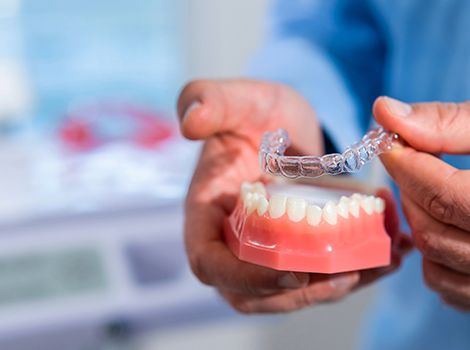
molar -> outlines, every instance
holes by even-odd
[[[295,222],[299,222],[300,221],[305,217],[306,213],[307,202],[303,199],[301,198],[297,198],[289,197],[287,200],[287,214],[290,220]]]

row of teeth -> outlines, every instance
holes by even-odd
[[[323,218],[328,224],[335,225],[338,221],[338,216],[348,219],[349,215],[358,218],[360,213],[360,208],[362,208],[366,214],[381,213],[385,211],[385,203],[383,199],[372,196],[367,196],[356,193],[348,197],[342,196],[338,203],[329,200],[322,208],[316,205],[310,204],[303,198],[274,195],[268,200],[266,190],[262,183],[258,182],[256,183],[243,183],[241,187],[241,195],[245,209],[249,215],[256,211],[258,215],[262,216],[267,212],[272,219],[281,218],[286,212],[289,219],[294,222],[299,222],[305,218],[310,225],[315,226],[319,225]]]

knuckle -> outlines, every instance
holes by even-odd
[[[311,296],[306,289],[301,289],[300,291],[293,296],[292,297],[290,301],[290,306],[286,309],[293,310],[300,310],[314,303]]]
[[[469,191],[466,185],[468,182],[468,175],[458,169],[453,169],[444,176],[442,181],[443,185],[440,190],[433,190],[433,193],[426,195],[423,202],[424,208],[431,216],[442,222],[450,224],[461,223],[466,224],[470,223],[470,202],[465,194]]]
[[[415,244],[419,251],[426,257],[435,258],[439,256],[439,247],[436,236],[429,231],[425,229],[413,229],[413,236]]]
[[[438,126],[438,130],[442,132],[448,131],[451,127],[455,126],[455,122],[461,114],[461,105],[457,103],[438,103],[437,106]]]
[[[455,214],[454,211],[454,205],[452,205],[449,194],[443,191],[441,192],[435,193],[428,197],[427,203],[425,204],[428,211],[431,215],[440,220],[444,222],[448,222],[452,220]]]
[[[314,303],[315,299],[312,294],[313,293],[309,293],[308,289],[301,289],[296,295],[296,297],[292,299],[293,304],[292,308],[293,310],[297,310],[302,309]]]
[[[314,304],[319,303],[329,302],[341,297],[337,292],[333,285],[328,282],[317,284],[316,288],[305,288],[300,290],[297,296],[294,301],[295,309],[301,309]]]

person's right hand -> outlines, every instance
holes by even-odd
[[[234,308],[243,313],[291,311],[316,303],[338,299],[360,284],[369,282],[397,268],[400,263],[402,251],[398,247],[391,267],[332,275],[298,273],[278,271],[240,261],[230,252],[223,239],[223,220],[234,209],[242,181],[258,181],[262,175],[259,167],[258,154],[259,143],[264,132],[282,127],[289,132],[296,152],[306,154],[323,154],[323,142],[320,128],[314,112],[306,100],[289,87],[278,84],[244,80],[227,81],[197,81],[189,83],[182,91],[177,106],[183,135],[190,139],[202,139],[206,141],[186,199],[185,240],[188,257],[193,272],[204,283],[216,287],[220,293]],[[391,194],[381,193],[387,201],[386,223],[389,234],[398,236],[398,222]]]

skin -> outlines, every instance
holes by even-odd
[[[423,277],[427,285],[440,296],[444,302],[462,311],[470,312],[470,171],[457,169],[434,156],[441,153],[470,155],[470,103],[425,103],[412,105],[408,115],[400,116],[391,106],[389,98],[381,97],[376,102],[373,109],[376,120],[387,129],[397,132],[408,145],[396,147],[393,151],[382,156],[382,160],[387,170],[400,189],[403,208],[410,226],[415,244],[422,254]]]
[[[177,106],[182,135],[193,140],[206,140],[186,200],[185,231],[185,242],[189,261],[194,274],[204,283],[215,287],[233,308],[243,313],[287,312],[315,304],[339,299],[356,289],[394,271],[399,267],[402,257],[411,247],[409,240],[399,232],[399,222],[392,196],[388,191],[382,190],[376,193],[387,201],[386,227],[393,240],[393,262],[389,267],[331,275],[285,272],[277,271],[240,261],[229,250],[223,240],[222,229],[223,220],[233,209],[239,194],[240,184],[244,181],[255,181],[262,178],[258,161],[258,146],[263,132],[283,127],[288,131],[295,143],[291,151],[300,154],[323,154],[323,142],[319,125],[315,113],[301,96],[286,86],[272,83],[244,80],[229,80],[225,81],[195,81],[188,84],[181,92]]]

